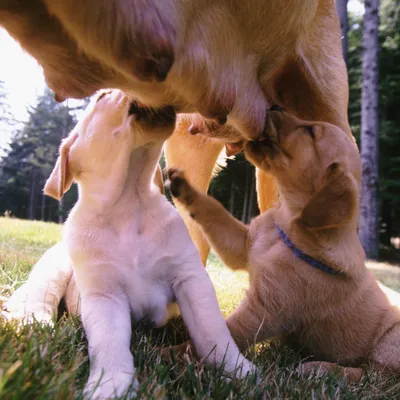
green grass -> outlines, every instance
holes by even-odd
[[[181,320],[174,320],[164,329],[155,330],[143,323],[134,328],[132,348],[141,386],[137,397],[144,399],[312,399],[400,399],[400,378],[385,379],[376,372],[369,372],[360,384],[345,386],[345,382],[333,375],[320,379],[316,378],[300,379],[295,372],[296,364],[301,360],[298,354],[285,347],[267,343],[259,345],[248,353],[261,371],[259,383],[255,384],[254,377],[243,381],[225,381],[219,369],[200,365],[194,360],[168,363],[161,360],[158,347],[179,343],[188,337]],[[0,320],[0,399],[70,399],[82,397],[82,389],[88,375],[87,345],[80,319],[64,316],[53,328],[36,324],[25,326],[19,329],[14,325]],[[60,225],[0,218],[0,295],[9,296],[26,278],[32,266],[46,249],[57,242],[61,236]],[[234,273],[223,266],[212,254],[207,267],[216,288],[222,311],[226,315],[231,313],[242,297],[247,286],[246,272]],[[386,284],[394,289],[400,290],[400,268],[376,263],[370,265],[372,271]]]

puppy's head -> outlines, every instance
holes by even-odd
[[[358,206],[359,186],[361,178],[361,160],[355,143],[338,127],[328,123],[303,121],[286,112],[280,111],[269,111],[267,127],[267,137],[259,142],[248,142],[245,146],[245,156],[260,169],[274,176],[277,180],[281,192],[291,207],[301,213],[297,217],[300,224],[311,229],[321,229],[338,227],[346,225],[349,221],[356,221],[358,217]]]
[[[150,147],[164,141],[172,134],[175,124],[175,112],[173,108],[168,106],[156,110],[139,106],[137,102],[129,98],[122,92],[118,90],[108,90],[100,93],[94,101],[89,105],[82,118],[67,138],[62,141],[57,162],[53,171],[45,184],[44,193],[59,200],[70,187],[74,179],[78,180],[85,176],[107,176],[114,168],[127,169],[127,164],[134,151],[140,148]]]

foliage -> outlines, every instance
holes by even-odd
[[[255,183],[255,168],[247,161],[242,152],[233,159],[227,159],[225,165],[211,183],[209,193],[221,202],[230,213],[247,224],[253,217],[259,213],[257,205],[257,201]]]
[[[7,92],[3,82],[1,80],[0,83],[0,121],[9,123],[12,120],[9,106],[7,102]]]
[[[9,150],[0,162],[0,213],[10,210],[12,214],[22,218],[49,220],[58,220],[59,206],[57,202],[43,195],[42,189],[46,180],[54,167],[61,139],[67,135],[77,122],[70,108],[66,105],[55,102],[54,97],[50,90],[46,90],[44,94],[38,98],[38,104],[29,110],[29,118],[25,125],[14,133]],[[76,188],[65,196],[64,207],[61,211],[64,215],[72,206],[76,199]]]
[[[153,329],[144,323],[133,328],[132,349],[141,384],[138,399],[160,398],[177,399],[304,399],[308,398],[341,399],[394,399],[398,397],[400,382],[398,377],[388,379],[380,376],[378,372],[368,372],[360,384],[345,386],[344,381],[333,375],[321,379],[313,377],[302,379],[296,375],[296,366],[302,360],[300,355],[281,345],[265,343],[258,345],[249,351],[248,357],[252,358],[260,371],[259,381],[255,385],[254,378],[243,381],[225,380],[220,369],[202,365],[191,357],[184,362],[173,361],[167,362],[160,359],[160,347],[178,343],[187,338],[187,333],[180,319],[172,321],[165,329]],[[0,318],[0,398],[5,400],[42,399],[81,399],[83,386],[88,376],[89,365],[87,355],[87,344],[80,319],[65,315],[53,328],[40,325],[36,323],[18,329],[15,324],[7,323]],[[0,218],[0,295],[10,295],[26,278],[31,267],[46,249],[61,238],[61,229],[60,225],[5,218]],[[233,272],[224,267],[211,256],[207,268],[216,289],[221,308],[225,316],[231,313],[242,297],[247,284],[247,274],[243,272]],[[397,285],[400,284],[399,271],[392,267],[393,274],[397,274]]]
[[[55,161],[60,139],[66,135],[75,123],[75,111],[67,106],[55,103],[51,92],[45,92],[38,100],[37,106],[30,110],[29,119],[23,128],[16,131],[12,138],[11,148],[0,162],[0,215],[10,209],[17,217],[57,221],[59,213],[65,216],[76,198],[76,188],[69,192],[64,199],[63,211],[59,209],[57,202],[49,198],[42,198],[41,189]],[[398,260],[400,256],[393,249],[390,242],[392,237],[400,237],[400,157],[398,153],[400,146],[400,54],[400,2],[395,0],[382,0],[380,8],[381,12],[380,41],[381,46],[379,67],[380,71],[380,131],[379,144],[380,148],[379,177],[381,248],[381,257]],[[211,184],[210,193],[214,196],[237,218],[247,222],[258,213],[255,189],[254,169],[240,153],[234,160],[228,159],[225,166]],[[349,117],[353,132],[359,142],[360,129],[361,91],[362,17],[349,15],[348,47],[348,66],[350,90]],[[2,118],[1,111],[6,105],[5,99],[6,93],[0,81],[0,119]]]
[[[379,35],[381,45],[379,63],[380,74],[379,85],[379,110],[380,114],[379,139],[380,154],[379,167],[379,197],[380,205],[381,257],[399,261],[400,257],[393,249],[390,242],[391,237],[400,237],[400,158],[398,150],[400,146],[400,95],[400,2],[391,0],[386,0],[381,2],[380,11],[381,22]],[[353,132],[359,142],[360,132],[361,88],[362,81],[361,64],[362,46],[361,42],[362,34],[362,22],[360,17],[350,16],[348,67],[350,92],[349,117]]]

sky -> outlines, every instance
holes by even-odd
[[[37,96],[42,93],[45,87],[45,83],[41,68],[33,58],[23,51],[20,47],[7,33],[4,29],[0,28],[0,54],[2,54],[2,59],[0,63],[0,81],[3,81],[8,94],[8,100],[12,113],[16,119],[22,121],[26,120],[28,115],[26,109],[31,105],[35,105]],[[7,127],[2,126],[0,122],[0,157],[2,152],[2,148],[6,148],[11,133],[7,132]],[[357,0],[350,0],[348,4],[349,11],[361,14],[363,11],[363,5]]]

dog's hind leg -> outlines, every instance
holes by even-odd
[[[182,121],[177,127],[172,135],[167,141],[165,147],[165,151],[167,166],[186,170],[185,174],[193,186],[202,193],[206,193],[211,181],[216,162],[223,148],[223,143],[200,136],[193,136],[188,133],[189,121]],[[191,219],[180,200],[174,199],[174,203],[182,216],[189,231],[190,235],[200,254],[202,262],[205,266],[209,252],[210,247],[199,226]]]
[[[400,320],[381,338],[373,350],[371,360],[376,366],[382,369],[396,373],[400,373]]]
[[[4,305],[6,311],[5,316],[8,318],[25,319],[29,321],[33,316],[36,320],[49,323],[56,314],[60,302],[67,292],[67,287],[71,280],[73,272],[71,261],[69,257],[67,249],[64,243],[60,242],[45,252],[33,268],[26,283],[21,286]]]
[[[232,314],[228,317],[227,322],[230,331],[236,343],[241,351],[245,351],[250,346],[267,339],[280,336],[284,333],[282,330],[283,323],[278,317],[279,314],[266,309],[264,305],[258,303],[259,296],[254,293],[249,293],[242,301]]]
[[[312,361],[300,364],[297,369],[298,374],[303,377],[306,377],[310,375],[313,375],[317,377],[321,377],[330,374],[334,374],[340,378],[346,378],[346,382],[359,382],[363,374],[363,370],[359,368],[344,367],[334,363],[326,362]]]

